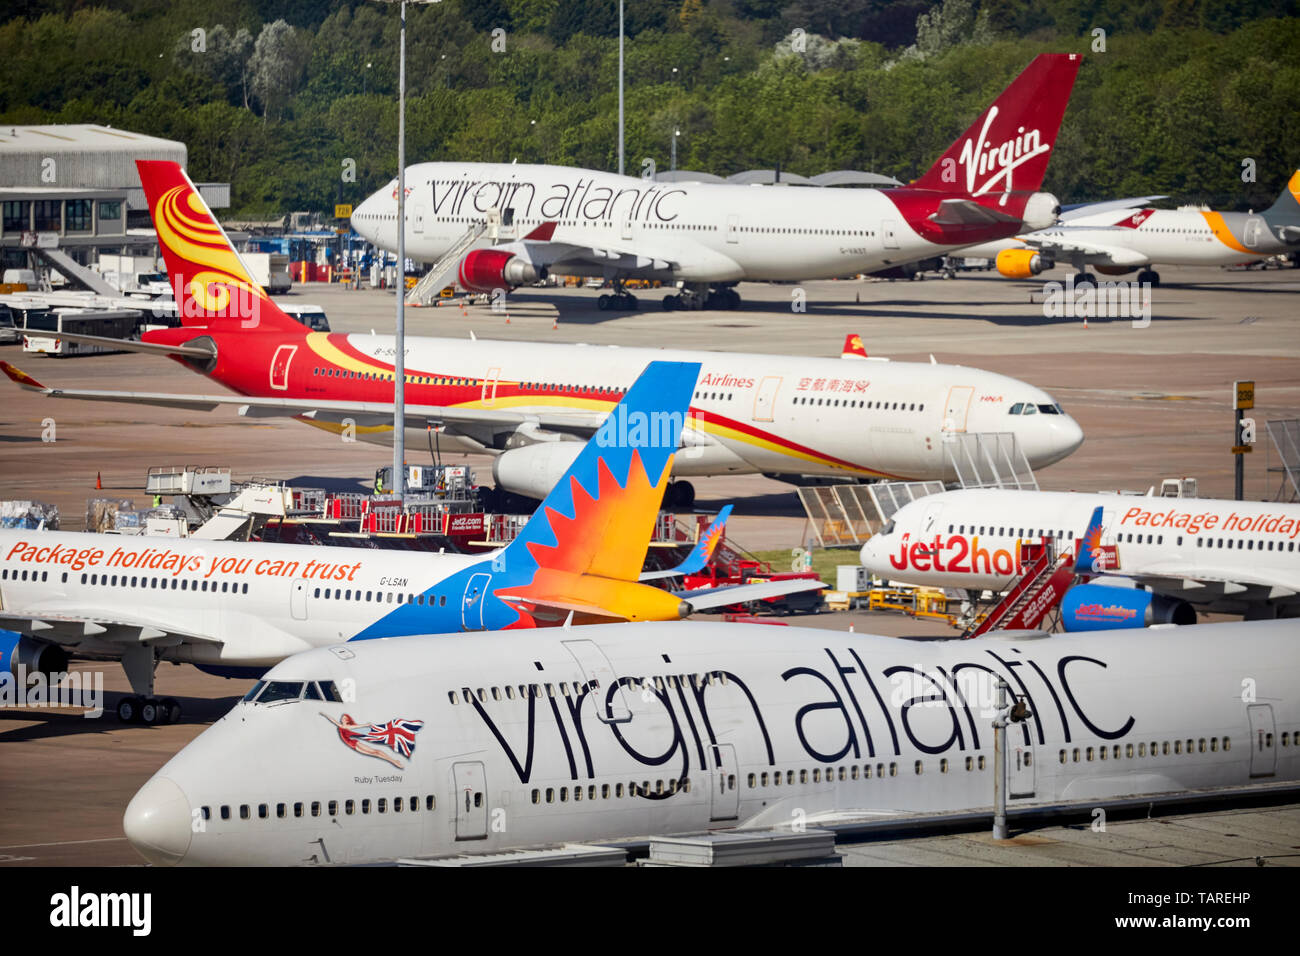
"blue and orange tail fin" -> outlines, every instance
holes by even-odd
[[[283,313],[256,282],[191,180],[177,162],[140,160],[136,162],[183,326],[205,327],[238,321],[240,328],[305,333],[305,328]]]
[[[723,539],[725,524],[733,509],[733,505],[728,504],[722,508],[709,525],[698,537],[697,542],[685,559],[675,567],[666,570],[647,572],[640,575],[641,582],[698,573],[710,563],[719,545]]]
[[[1094,510],[1086,530],[1080,539],[1074,569],[1075,575],[1084,575],[1098,573],[1105,570],[1104,551],[1102,544],[1103,520],[1103,506],[1098,506]]]
[[[700,363],[652,362],[625,394],[518,535],[496,559],[510,566],[520,561],[553,570],[633,582],[639,579],[700,370]]]

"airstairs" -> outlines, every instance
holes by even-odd
[[[438,298],[441,291],[453,276],[462,258],[473,248],[488,244],[483,241],[484,234],[489,230],[489,222],[477,222],[471,226],[437,263],[422,277],[407,295],[406,303],[411,305],[426,306]]]
[[[1273,500],[1293,502],[1300,500],[1300,419],[1267,420],[1266,427],[1272,443],[1280,458],[1280,464],[1276,466],[1271,465],[1266,444],[1266,474],[1282,473],[1283,478]]]
[[[1049,613],[1057,607],[1076,578],[1074,570],[1075,558],[1069,550],[1057,554],[1052,538],[1045,537],[1037,544],[1026,542],[1021,543],[1022,572],[1000,601],[983,619],[963,632],[964,639],[978,637],[994,630],[1036,630]]]

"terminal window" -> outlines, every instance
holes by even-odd
[[[7,233],[24,231],[30,229],[31,224],[30,213],[30,201],[4,201],[3,206],[3,231]]]
[[[39,200],[33,201],[34,223],[34,230],[40,232],[59,232],[62,226],[61,205],[60,200]]]
[[[118,201],[103,201],[99,203],[99,219],[102,221],[116,221],[121,219],[121,203]]]
[[[92,218],[93,204],[91,200],[83,199],[71,199],[66,202],[66,229],[70,232],[89,232],[92,228]]]

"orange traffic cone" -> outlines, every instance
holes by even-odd
[[[102,483],[101,476],[99,472],[97,472],[97,475],[95,488],[98,490],[102,490]]]

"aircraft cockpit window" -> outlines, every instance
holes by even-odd
[[[259,680],[253,686],[246,694],[243,699],[244,702],[252,702],[266,685],[266,682]]]
[[[322,700],[321,692],[315,682],[307,682],[303,696],[304,700]]]
[[[263,704],[269,704],[295,700],[301,697],[304,686],[303,682],[293,681],[269,681],[256,702]]]
[[[1009,415],[1018,415],[1022,414],[1024,407],[1024,403],[1015,403],[1009,410]]]
[[[1059,405],[1053,404],[1041,404],[1037,406],[1039,411],[1045,414],[1062,414],[1062,412]]]
[[[1037,413],[1039,407],[1034,404],[1027,402],[1022,413],[1026,415],[1032,415]]]
[[[887,536],[893,533],[895,526],[895,521],[891,518],[882,528],[878,533],[880,536]]]

